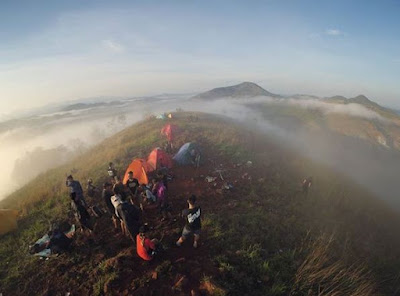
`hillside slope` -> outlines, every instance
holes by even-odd
[[[378,293],[393,295],[400,291],[399,274],[400,243],[396,228],[400,221],[399,216],[366,192],[336,173],[314,164],[275,143],[273,138],[257,134],[225,118],[202,114],[196,114],[200,120],[190,121],[187,113],[179,113],[173,120],[183,131],[176,140],[176,146],[194,140],[202,146],[205,163],[199,170],[178,167],[173,169],[174,180],[170,184],[170,198],[173,204],[173,216],[179,221],[161,222],[155,208],[145,207],[144,219],[153,227],[151,235],[159,238],[164,235],[163,243],[166,250],[158,259],[150,263],[143,262],[137,257],[130,241],[114,232],[109,217],[103,216],[96,221],[97,242],[91,246],[79,233],[70,253],[45,261],[27,255],[27,246],[46,232],[50,221],[74,220],[69,215],[68,194],[64,184],[65,174],[72,172],[78,180],[94,179],[98,188],[106,179],[107,162],[113,161],[122,173],[133,157],[145,158],[152,149],[164,143],[158,132],[165,122],[152,119],[137,124],[113,136],[72,162],[47,172],[0,203],[2,207],[19,208],[22,215],[19,225],[19,230],[0,239],[0,291],[6,295],[65,295],[68,291],[73,295],[186,295],[199,292],[208,295],[317,295],[321,289],[328,295],[374,295]],[[178,214],[185,206],[185,197],[191,193],[197,194],[204,213],[202,243],[198,250],[193,250],[189,243],[179,250],[172,246],[183,226]],[[314,184],[308,198],[300,192],[302,178],[309,175],[314,176]],[[204,181],[206,176],[220,177],[216,170],[222,170],[224,181],[217,179],[215,184]],[[223,189],[224,182],[232,183],[233,189]],[[101,204],[101,200],[93,199],[90,203]],[[254,165],[245,165],[250,159]]]

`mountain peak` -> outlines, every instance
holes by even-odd
[[[353,101],[359,102],[362,103],[369,103],[371,102],[366,96],[361,94],[362,95],[359,95],[351,99]]]
[[[353,98],[348,99],[348,103],[355,103],[368,106],[380,107],[379,105],[369,99],[364,95],[361,94]]]
[[[255,83],[246,81],[244,82],[243,82],[237,85],[237,86],[242,87],[254,87],[261,88],[260,86]]]
[[[196,99],[210,100],[227,97],[235,98],[239,98],[243,97],[247,98],[250,97],[265,96],[269,96],[276,97],[277,95],[271,93],[261,87],[255,83],[251,82],[243,82],[236,85],[224,87],[215,88],[209,91],[199,94],[194,97]]]

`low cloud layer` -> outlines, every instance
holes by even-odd
[[[400,185],[397,179],[400,174],[400,153],[396,151],[374,147],[358,139],[327,133],[318,133],[299,128],[290,128],[291,123],[279,125],[271,123],[269,119],[245,99],[234,100],[230,99],[224,99],[208,102],[167,96],[163,99],[135,101],[133,105],[115,106],[108,109],[100,108],[81,113],[77,112],[71,117],[64,118],[60,121],[55,121],[45,129],[21,128],[0,134],[2,141],[0,152],[3,169],[0,173],[0,198],[18,188],[21,184],[12,179],[12,172],[18,159],[22,159],[32,151],[41,152],[40,149],[54,149],[62,145],[70,149],[74,149],[72,143],[81,143],[86,147],[90,147],[111,135],[151,114],[170,111],[180,108],[186,111],[199,111],[227,116],[283,141],[284,145],[295,150],[300,154],[317,162],[328,166],[352,179],[386,201],[398,205],[397,194],[400,190]],[[342,114],[375,120],[383,120],[379,115],[358,104],[340,105],[335,105],[328,103],[303,99],[290,99],[256,98],[254,103],[279,104],[322,111],[327,114],[332,113]],[[16,136],[23,133],[24,137]],[[61,149],[56,152],[64,151]]]
[[[269,99],[267,102],[271,104],[290,105],[306,109],[315,110],[321,111],[326,114],[332,113],[336,114],[340,114],[363,118],[368,119],[379,120],[383,122],[387,122],[387,120],[377,113],[367,108],[362,105],[354,103],[346,104],[336,104],[324,102],[319,100],[307,99],[294,99],[291,98],[287,99]]]

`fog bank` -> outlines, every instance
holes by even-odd
[[[174,111],[179,107],[185,111],[198,111],[228,116],[253,128],[281,139],[300,154],[320,163],[324,164],[342,173],[386,201],[398,205],[397,194],[400,190],[400,185],[396,177],[400,175],[400,153],[396,151],[377,147],[358,139],[343,136],[330,132],[313,132],[301,127],[295,126],[290,128],[292,123],[277,125],[272,124],[258,108],[257,104],[261,102],[267,104],[279,104],[287,106],[295,106],[308,109],[316,109],[326,113],[337,113],[360,117],[372,120],[384,120],[380,115],[358,104],[338,105],[323,102],[300,99],[286,99],[258,98],[250,102],[246,99],[239,100],[223,99],[207,102],[185,98],[166,97],[162,98],[143,100],[107,108],[96,108],[78,112],[66,113],[59,118],[53,114],[41,115],[47,119],[39,125],[26,126],[10,129],[0,134],[1,141],[0,152],[3,169],[0,173],[0,197],[4,197],[35,176],[51,167],[57,166],[75,156],[82,150],[89,148],[119,131],[151,114]],[[53,158],[51,162],[41,166],[30,168],[26,178],[16,178],[16,164],[30,155],[34,155],[34,151],[39,154],[47,150],[64,154]]]

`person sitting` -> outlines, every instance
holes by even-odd
[[[136,237],[136,242],[137,252],[138,256],[142,258],[143,260],[150,261],[157,255],[160,249],[160,245],[157,239],[149,239],[146,235],[148,229],[146,225],[144,225],[140,227],[139,232]]]
[[[56,223],[47,234],[47,239],[45,235],[33,245],[29,249],[30,254],[36,254],[41,252],[46,249],[50,249],[52,254],[59,254],[68,251],[72,242],[72,238],[75,232],[75,231],[66,234],[60,230],[59,226]]]
[[[94,197],[96,192],[96,188],[93,184],[93,181],[90,177],[87,182],[87,195],[92,198]]]
[[[48,233],[50,240],[47,245],[46,248],[47,248],[51,249],[52,253],[58,254],[63,252],[68,251],[72,241],[72,239],[68,237],[61,231],[57,228],[56,228]]]
[[[194,238],[193,248],[197,248],[200,237],[201,227],[201,208],[198,206],[196,206],[196,195],[191,195],[187,201],[188,205],[188,209],[186,209],[182,212],[182,216],[186,218],[186,223],[183,229],[182,234],[178,241],[177,240],[176,244],[179,248],[185,240],[192,234]]]

